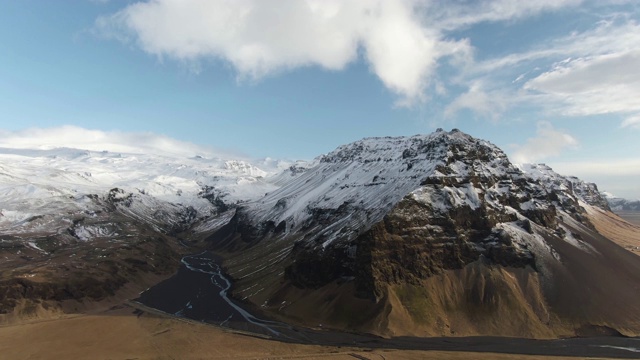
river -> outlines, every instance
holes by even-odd
[[[256,333],[273,337],[286,337],[281,331],[292,329],[288,324],[262,319],[251,314],[227,295],[232,283],[222,271],[215,256],[207,251],[199,254],[184,256],[181,261],[182,266],[174,276],[143,292],[136,301],[167,313],[224,327]]]

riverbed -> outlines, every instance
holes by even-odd
[[[495,337],[418,338],[404,337],[387,339],[367,334],[344,333],[332,331],[321,331],[293,326],[250,313],[247,309],[228,295],[232,285],[231,279],[223,272],[219,264],[221,260],[207,251],[198,254],[186,256],[182,259],[182,265],[174,276],[143,292],[135,301],[174,316],[186,318],[218,326],[247,332],[280,341],[300,343],[384,349],[433,350],[505,353],[516,354],[567,356],[620,358],[640,358],[640,338],[615,337],[579,338],[552,340],[541,340]]]

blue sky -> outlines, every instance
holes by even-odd
[[[576,175],[598,184],[600,188],[621,196],[640,199],[640,9],[638,1],[543,0],[539,1],[301,0],[64,1],[0,0],[0,146],[54,143],[72,147],[81,138],[101,139],[96,146],[109,147],[105,139],[149,141],[150,136],[171,140],[181,148],[208,149],[230,156],[310,159],[342,144],[370,136],[407,135],[456,128],[499,145],[517,162],[545,162],[561,173]]]

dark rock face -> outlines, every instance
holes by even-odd
[[[431,205],[408,196],[399,203],[383,220],[361,235],[348,246],[329,246],[320,255],[312,248],[293,252],[296,262],[287,269],[286,276],[298,286],[318,287],[337,279],[354,276],[359,296],[372,299],[382,297],[383,284],[405,283],[417,284],[422,280],[450,269],[459,269],[483,257],[492,263],[504,266],[519,267],[531,266],[535,269],[535,255],[525,247],[516,245],[508,232],[493,228],[499,223],[512,223],[526,231],[531,232],[530,220],[519,220],[515,214],[485,204],[473,210],[469,205],[450,208],[447,213],[438,213]],[[532,211],[532,221],[541,225],[550,223],[555,217],[555,209],[550,207],[546,210]],[[427,185],[436,188],[435,184]]]
[[[222,213],[229,210],[229,205],[225,203],[223,199],[224,195],[223,193],[211,186],[205,185],[201,191],[198,195],[203,198],[207,200],[216,207],[218,213]]]
[[[100,300],[114,295],[116,290],[122,286],[126,281],[124,278],[110,278],[102,281],[95,278],[85,276],[62,283],[47,282],[43,283],[35,282],[24,279],[13,279],[0,282],[0,314],[5,314],[12,311],[20,300],[25,300],[37,303],[52,301],[58,302],[66,300],[77,300],[81,299],[92,300]]]
[[[608,201],[599,191],[596,184],[586,182],[572,176],[562,176],[556,173],[549,167],[544,164],[527,164],[522,167],[526,174],[546,188],[552,190],[549,195],[549,200],[556,206],[562,209],[580,222],[587,224],[584,211],[578,202],[582,201],[589,205],[597,207],[607,211],[611,211]]]
[[[587,204],[595,206],[603,209],[608,211],[612,211],[605,197],[603,197],[598,189],[597,185],[593,183],[587,183],[575,177],[567,177],[570,184],[570,190],[572,190],[576,196],[584,200]]]
[[[482,253],[473,243],[461,239],[454,227],[436,225],[429,229],[431,224],[424,220],[407,219],[393,212],[382,221],[357,239],[356,272],[358,295],[374,300],[382,296],[383,284],[395,284],[402,283],[417,284],[422,280],[448,269],[458,269],[478,259]],[[409,205],[402,204],[403,210],[417,210],[415,204]],[[480,229],[470,229],[476,236],[480,233]]]
[[[295,286],[309,288],[319,288],[334,280],[337,280],[344,277],[351,277],[354,273],[354,267],[353,260],[349,255],[349,250],[341,247],[331,247],[320,254],[306,249],[294,249],[291,254],[295,257],[295,261],[285,269],[285,278],[293,283]]]
[[[118,188],[114,188],[109,191],[106,197],[106,202],[114,206],[117,205],[121,205],[127,207],[131,206],[133,199],[133,194],[127,193],[123,190]]]

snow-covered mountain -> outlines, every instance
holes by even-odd
[[[530,220],[543,226],[555,225],[557,216],[564,214],[579,221],[585,221],[580,203],[596,206],[608,210],[595,185],[584,182],[574,177],[563,177],[544,165],[512,165],[502,151],[492,144],[455,130],[451,132],[438,131],[427,136],[371,138],[345,145],[320,158],[318,163],[299,176],[258,200],[247,204],[243,210],[245,224],[253,228],[254,237],[282,239],[295,238],[297,246],[318,254],[331,253],[328,248],[339,248],[345,253],[353,251],[354,241],[382,219],[402,201],[410,199],[429,208],[431,212],[444,216],[453,211],[482,211],[482,214],[512,220]]]
[[[591,219],[597,214],[610,212],[596,186],[572,177],[563,177],[544,165],[514,165],[497,146],[455,130],[408,137],[369,138],[345,145],[324,156],[305,172],[258,200],[244,204],[227,225],[211,238],[213,246],[231,254],[225,265],[236,281],[235,296],[287,317],[386,334],[414,334],[447,335],[454,327],[458,333],[533,336],[554,336],[578,332],[607,318],[606,326],[640,329],[639,323],[614,309],[600,306],[613,293],[619,306],[640,315],[640,307],[629,289],[640,285],[640,258],[601,236]],[[602,297],[586,294],[576,280],[607,290]],[[584,297],[582,314],[568,314],[568,304]],[[509,325],[495,323],[495,318],[510,317],[514,312],[522,315]],[[486,317],[474,317],[468,310],[491,308]],[[605,273],[612,277],[625,274],[620,281],[606,281],[601,275]]]
[[[608,209],[607,204],[601,197],[596,186],[574,177],[564,177],[542,164],[512,165],[502,151],[492,144],[455,130],[450,133],[439,131],[426,136],[371,138],[345,145],[320,158],[318,163],[300,176],[250,205],[249,215],[254,225],[270,221],[284,228],[284,234],[305,231],[307,240],[319,242],[325,247],[338,238],[348,242],[380,220],[401,200],[409,194],[436,209],[444,212],[451,208],[466,206],[476,210],[485,200],[491,207],[502,207],[501,200],[509,197],[513,199],[511,206],[524,213],[546,210],[549,205],[574,207],[568,211],[575,212],[578,201]],[[313,223],[320,213],[325,222],[331,217],[331,226]],[[443,182],[443,187],[436,192],[423,185]],[[527,183],[525,188],[518,187],[517,182]],[[558,196],[550,202],[546,197],[550,195]]]
[[[259,198],[277,187],[264,179],[272,174],[244,161],[237,160],[209,159],[201,157],[187,158],[175,158],[142,154],[130,154],[89,151],[63,148],[51,150],[30,150],[0,149],[0,231],[5,235],[37,231],[59,231],[68,226],[67,222],[74,219],[64,214],[71,213],[82,213],[92,216],[105,205],[100,201],[109,201],[125,205],[131,216],[140,218],[168,231],[175,219],[181,218],[188,212],[192,213],[190,222],[218,214],[221,203],[231,205]]]
[[[614,211],[636,211],[636,212],[640,211],[640,200],[631,200],[618,197],[610,193],[606,192],[602,192],[601,194],[607,201],[610,207]]]
[[[186,243],[207,235],[229,219],[238,204],[257,199],[279,187],[268,180],[276,172],[279,177],[274,181],[283,181],[297,174],[288,170],[304,164],[269,160],[260,161],[261,168],[244,160],[145,154],[120,153],[63,148],[45,150],[0,148],[0,256],[3,260],[0,270],[0,313],[12,311],[27,293],[35,302],[89,297],[97,299],[112,295],[112,291],[129,282],[139,282],[143,273],[174,271],[179,263],[178,255]]]
[[[514,165],[497,146],[459,131],[440,131],[427,135],[363,139],[343,146],[310,162],[286,162],[269,159],[253,162],[196,156],[191,158],[64,149],[44,150],[0,149],[0,254],[5,260],[0,286],[0,312],[17,308],[24,294],[57,302],[70,297],[100,299],[143,274],[176,270],[178,254],[206,246],[224,256],[224,266],[235,282],[233,295],[285,320],[394,335],[421,335],[482,334],[549,337],[573,335],[607,330],[640,334],[640,308],[635,291],[640,284],[640,257],[632,253],[636,245],[634,228],[625,229],[624,249],[612,242],[621,236],[607,202],[595,185],[557,174],[546,165]]]

